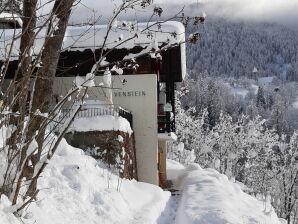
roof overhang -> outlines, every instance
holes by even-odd
[[[180,48],[181,77],[184,78],[186,73],[185,33],[185,29],[182,23],[175,21],[168,21],[166,22],[157,24],[151,23],[134,23],[134,29],[114,27],[110,31],[107,39],[105,48],[110,49],[116,48],[117,49],[131,49],[137,46],[145,48],[149,45],[156,44],[159,46],[179,46]],[[63,42],[63,51],[85,51],[87,48],[93,51],[102,47],[104,42],[108,27],[105,25],[97,25],[91,26],[68,26]],[[5,58],[8,54],[13,37],[21,34],[21,29],[8,29],[3,31],[6,34],[0,36],[0,60]],[[38,55],[43,45],[46,34],[46,29],[43,29],[37,36],[33,49],[33,56]],[[14,45],[11,54],[11,60],[17,60],[19,53],[20,38],[14,41]],[[121,44],[120,38],[123,40],[131,39]],[[10,18],[7,16],[2,15],[3,18]]]

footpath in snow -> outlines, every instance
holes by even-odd
[[[169,178],[173,179],[175,187],[181,190],[181,198],[175,220],[175,224],[258,224],[279,224],[284,223],[277,216],[273,208],[269,203],[265,203],[243,192],[238,184],[232,182],[224,175],[219,173],[213,169],[202,169],[198,164],[191,164],[186,168],[174,161],[168,160],[167,165]]]

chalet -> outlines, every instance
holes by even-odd
[[[140,33],[138,37],[119,45],[119,38],[125,40],[131,36],[132,32],[128,30],[111,30],[104,52],[110,51],[103,63],[110,64],[125,59],[126,61],[135,60],[138,66],[132,67],[127,66],[122,70],[120,75],[116,73],[112,75],[110,88],[99,88],[104,81],[105,70],[112,67],[107,66],[97,73],[95,79],[96,87],[89,88],[86,106],[80,116],[93,117],[110,114],[124,118],[128,121],[134,134],[133,141],[135,151],[137,180],[157,185],[166,182],[166,164],[167,142],[176,140],[175,129],[175,85],[183,80],[186,73],[185,50],[185,33],[184,26],[178,22],[171,21],[152,26],[153,32]],[[60,56],[54,86],[53,105],[57,102],[60,96],[66,94],[79,77],[85,77],[91,70],[99,58],[107,26],[97,25],[90,30],[90,26],[69,26],[64,39],[63,50]],[[8,70],[7,79],[11,79],[18,63],[16,50]],[[162,49],[159,54],[151,55],[148,50],[154,48]],[[34,54],[39,53],[41,44],[37,43],[34,49]],[[141,30],[149,24],[135,24],[137,29]],[[9,28],[5,37],[9,36]],[[1,48],[2,55],[6,55]],[[65,108],[66,111],[72,108]],[[143,54],[145,52],[150,54]]]
[[[267,77],[259,77],[257,80],[259,84],[260,85],[264,87],[267,87],[271,85],[272,86],[276,85],[278,82],[278,78],[274,76],[269,76]]]

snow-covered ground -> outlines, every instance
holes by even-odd
[[[101,163],[89,156],[85,155],[83,151],[70,146],[63,140],[58,151],[38,182],[38,186],[41,190],[38,196],[38,200],[30,205],[23,214],[22,221],[26,224],[96,224],[100,223],[107,224],[125,223],[130,224],[150,224],[155,223],[163,211],[170,197],[170,193],[163,190],[156,186],[131,180],[120,179],[117,175],[115,175]],[[13,216],[7,212],[9,208],[7,202],[5,208],[0,207],[0,224],[19,224]]]
[[[224,224],[266,223],[275,224],[281,223],[269,203],[265,203],[243,192],[238,184],[233,183],[225,176],[212,169],[201,169],[199,165],[193,164],[186,167],[174,161],[168,160],[168,177],[174,181],[175,188],[180,190],[181,195],[172,196],[167,192],[156,186],[131,180],[121,179],[104,165],[86,154],[82,150],[69,146],[64,139],[60,145],[58,152],[54,157],[38,182],[38,186],[41,190],[38,196],[38,200],[25,209],[20,222],[10,212],[10,204],[6,197],[2,196],[0,206],[0,224],[7,224],[86,224],[98,223],[111,224],[123,223],[128,224]]]
[[[243,192],[238,184],[232,182],[224,175],[219,173],[213,169],[202,169],[198,164],[191,164],[183,170],[181,164],[172,161],[168,161],[170,172],[171,173],[176,170],[181,174],[175,182],[177,188],[181,188],[181,199],[175,221],[176,224],[250,224],[258,223],[275,224],[279,224],[281,223],[270,203],[266,203],[255,198]]]
[[[7,197],[3,196],[2,196],[0,200],[0,223],[3,224],[21,224],[21,221],[16,218],[11,212],[10,214],[10,204],[11,204]]]

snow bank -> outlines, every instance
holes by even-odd
[[[173,160],[167,159],[166,168],[167,166],[167,179],[172,180],[174,183],[178,178],[178,177],[185,173],[185,166],[184,166],[178,162],[177,162]]]
[[[106,224],[128,223],[126,224],[140,223],[149,224],[156,223],[156,221],[164,209],[170,196],[170,192],[165,192],[160,188],[156,186],[144,183],[122,179],[110,172],[103,164],[84,154],[82,150],[71,147],[63,140],[60,145],[58,152],[53,158],[37,184],[40,190],[37,202],[31,204],[29,208],[25,212],[23,220],[25,224],[30,224],[34,223],[39,224],[80,224],[84,223],[93,224],[101,223]]]
[[[193,224],[197,223],[204,224],[222,224],[226,223],[233,224],[242,224],[246,223],[253,224],[262,223],[279,224],[281,223],[276,214],[273,208],[269,203],[265,203],[243,192],[238,184],[233,183],[225,176],[212,169],[202,169],[196,164],[186,168],[185,174],[179,177],[183,188],[181,199],[176,218],[176,224]],[[173,168],[169,167],[170,171]]]
[[[2,195],[0,199],[0,223],[3,224],[21,224],[21,221],[16,218],[9,210],[11,204],[7,197],[3,195]]]
[[[130,124],[125,118],[112,116],[113,115],[103,115],[101,116],[76,118],[71,126],[68,131],[69,132],[77,131],[77,132],[98,131],[111,131],[109,130],[121,131],[127,133],[132,134],[133,132],[130,126]]]

